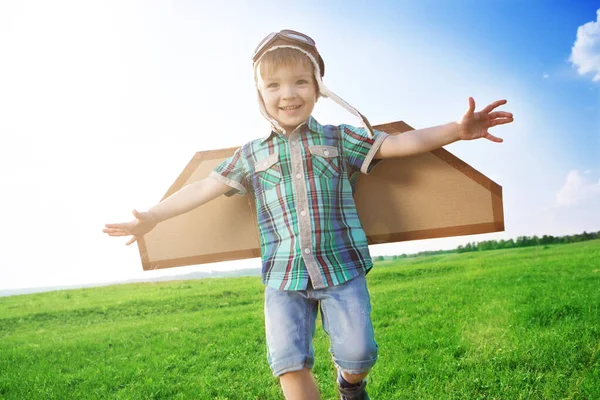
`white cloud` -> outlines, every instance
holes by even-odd
[[[544,80],[545,79],[549,78],[549,74],[545,73],[543,75]]]
[[[567,175],[565,183],[556,195],[557,205],[562,206],[572,206],[587,202],[597,198],[600,200],[600,180],[596,182],[593,181],[590,176],[591,174],[589,170],[582,173],[577,170],[572,170]]]
[[[573,46],[569,60],[578,68],[578,73],[582,75],[590,73],[595,74],[592,80],[595,82],[600,82],[600,8],[597,11],[597,20],[590,22],[578,27],[576,40]]]

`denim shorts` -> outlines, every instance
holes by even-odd
[[[364,273],[341,285],[320,289],[310,289],[298,291],[285,291],[267,287],[265,291],[265,317],[268,359],[269,364],[275,376],[305,368],[311,369],[314,363],[314,351],[312,343],[315,332],[317,314],[320,307],[323,328],[330,338],[330,353],[338,369],[351,374],[359,374],[369,371],[376,362],[378,348],[374,338],[374,332],[370,316],[371,310],[370,298]]]

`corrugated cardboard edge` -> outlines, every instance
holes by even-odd
[[[448,151],[443,148],[435,149],[431,153],[480,185],[490,191],[492,205],[493,221],[489,223],[474,224],[398,233],[381,235],[367,235],[369,244],[379,244],[392,242],[469,235],[505,231],[504,221],[502,191],[502,187]],[[402,121],[398,121],[390,123],[374,126],[375,129],[394,135],[406,132],[415,129]]]
[[[182,188],[202,162],[203,161],[223,158],[231,156],[239,147],[233,147],[224,149],[204,151],[205,152],[197,152],[182,172],[163,197],[161,201],[170,196],[177,191]]]
[[[162,260],[150,262],[145,256],[142,259],[143,270],[152,270],[169,268],[183,266],[220,262],[237,260],[261,257],[259,248],[251,250],[234,251],[228,252],[211,254],[209,255],[180,258],[176,258],[167,260]],[[143,249],[145,254],[145,244],[140,243],[140,254],[142,254]]]
[[[432,151],[431,153],[454,168],[490,191],[493,215],[493,221],[489,223],[474,224],[380,235],[367,235],[369,244],[378,244],[403,241],[469,235],[505,231],[504,222],[502,192],[502,187],[478,171],[443,148]],[[152,261],[148,259],[145,240],[142,238],[137,242],[144,270],[151,270],[216,262],[253,258],[261,256],[259,248],[248,250],[226,252],[222,253],[165,260]],[[228,157],[233,154],[238,147],[223,149],[197,152],[161,200],[163,200],[181,188],[194,172],[202,161]],[[375,126],[373,128],[394,135],[415,129],[402,121],[388,123]],[[252,214],[256,214],[255,208],[249,203]]]
[[[206,255],[171,259],[150,261],[148,255],[145,239],[141,238],[138,242],[138,246],[142,263],[143,270],[153,270],[183,266],[235,260],[261,257],[259,248],[248,250],[244,250],[210,254]],[[162,198],[161,201],[165,199],[183,187],[203,161],[216,159],[220,159],[231,156],[239,147],[205,151],[196,153],[173,184],[171,186]],[[256,212],[251,201],[249,201],[249,208],[254,216]]]

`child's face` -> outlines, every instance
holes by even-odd
[[[297,126],[306,121],[311,114],[317,99],[316,83],[314,77],[312,68],[302,63],[296,63],[288,67],[283,66],[276,69],[271,75],[264,77],[259,77],[258,85],[268,114],[277,121],[287,134],[291,133]]]

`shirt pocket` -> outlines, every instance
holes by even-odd
[[[274,153],[256,162],[254,166],[257,182],[263,190],[268,190],[274,188],[281,180],[281,169],[278,163],[279,159],[278,153]]]
[[[322,175],[328,178],[332,178],[340,174],[340,164],[339,155],[337,147],[324,145],[311,145],[309,149],[313,166],[313,171],[315,175]]]

